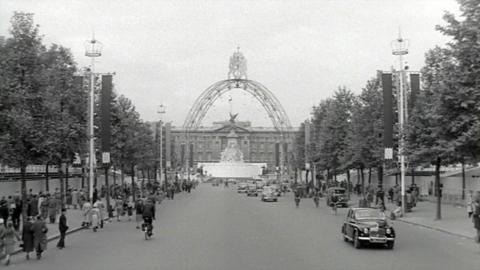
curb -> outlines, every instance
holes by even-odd
[[[79,231],[85,229],[85,227],[80,226],[67,231],[66,234],[67,235],[69,235]],[[52,236],[47,239],[47,243],[57,239],[60,238],[60,233],[59,233]],[[11,254],[14,255],[15,255],[23,252],[23,248],[18,248]]]
[[[410,221],[403,220],[402,218],[394,219],[397,221],[412,225],[426,228],[432,230],[448,234],[454,236],[462,238],[471,240],[475,240],[475,237],[468,236],[461,234],[452,232],[442,229],[431,226],[426,225]]]
[[[69,235],[87,228],[88,227],[80,226],[78,227],[77,227],[67,231],[65,235]],[[60,233],[58,233],[52,236],[47,239],[47,243],[57,239],[60,238]],[[20,248],[20,247],[16,249],[11,255],[15,255],[23,252],[23,248]],[[104,221],[107,221],[111,218],[105,218]],[[116,217],[117,216],[113,216],[112,218]]]

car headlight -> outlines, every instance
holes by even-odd
[[[364,234],[368,234],[369,233],[369,229],[368,228],[364,228],[363,231]]]
[[[386,234],[391,234],[391,232],[392,232],[390,228],[387,228],[386,230]]]

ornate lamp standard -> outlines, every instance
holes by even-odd
[[[90,103],[89,112],[89,196],[90,200],[93,200],[93,192],[94,170],[94,160],[95,156],[94,145],[94,101],[95,75],[94,71],[95,57],[100,57],[103,45],[97,40],[93,36],[92,40],[90,40],[85,42],[85,55],[91,58],[90,76],[91,86],[89,99]]]
[[[406,210],[405,178],[405,163],[404,148],[405,144],[404,139],[404,128],[405,118],[406,112],[404,87],[405,75],[405,70],[403,64],[403,56],[408,54],[408,40],[402,38],[400,32],[398,38],[392,42],[392,54],[397,55],[399,60],[398,83],[398,98],[399,102],[398,104],[399,108],[398,112],[400,136],[399,139],[399,148],[400,170],[401,178],[402,216],[405,216]]]

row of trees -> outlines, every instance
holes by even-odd
[[[87,154],[88,91],[88,82],[83,88],[75,80],[75,75],[80,73],[69,49],[55,44],[48,47],[42,43],[42,37],[39,33],[39,26],[34,24],[33,13],[15,12],[11,20],[10,37],[0,45],[0,163],[20,169],[21,175],[21,192],[24,201],[26,197],[26,166],[32,164],[57,165],[60,170],[62,163],[72,163],[75,153]],[[131,101],[123,96],[117,96],[113,90],[111,99],[112,161],[114,166],[125,171],[134,171],[133,167],[149,168],[155,165],[154,139],[151,128],[141,120]],[[99,98],[96,98],[96,111],[99,112]],[[95,124],[100,123],[99,116],[95,116]],[[100,140],[96,138],[98,149]],[[95,96],[99,96],[99,88]]]
[[[451,12],[444,15],[446,26],[437,26],[437,30],[452,39],[445,47],[435,47],[426,53],[425,66],[421,69],[422,89],[416,98],[415,105],[410,113],[407,128],[403,135],[406,141],[406,151],[410,165],[436,165],[438,179],[441,165],[456,163],[473,163],[479,161],[480,149],[480,8],[475,0],[459,0],[462,20],[458,20]],[[311,120],[311,141],[309,159],[315,162],[319,170],[325,170],[334,177],[338,173],[348,172],[352,169],[377,168],[381,178],[383,159],[383,103],[381,82],[377,76],[368,81],[358,96],[344,87],[340,87],[331,98],[323,100],[313,108]],[[304,163],[304,125],[302,124],[296,143],[297,166],[301,168]],[[396,126],[393,131],[398,134]],[[398,140],[400,134],[394,139]]]

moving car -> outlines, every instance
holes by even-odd
[[[248,184],[244,182],[242,182],[238,184],[237,188],[237,192],[240,193],[245,193],[247,192]]]
[[[393,249],[395,240],[395,229],[389,224],[385,215],[381,210],[373,208],[350,208],[347,214],[346,219],[342,227],[341,232],[345,241],[352,241],[355,248],[360,248],[365,244],[379,244],[384,245],[389,249]]]
[[[270,187],[266,186],[265,188],[264,186],[261,196],[261,200],[265,202],[270,201],[277,202],[278,200],[278,199],[275,193],[275,190]]]
[[[348,197],[346,191],[346,189],[338,187],[332,187],[327,190],[327,194],[326,205],[330,207],[333,206],[333,202],[336,201],[337,207],[348,207]]]
[[[254,184],[249,184],[247,188],[247,192],[246,190],[247,196],[258,196],[257,190],[257,186]]]

